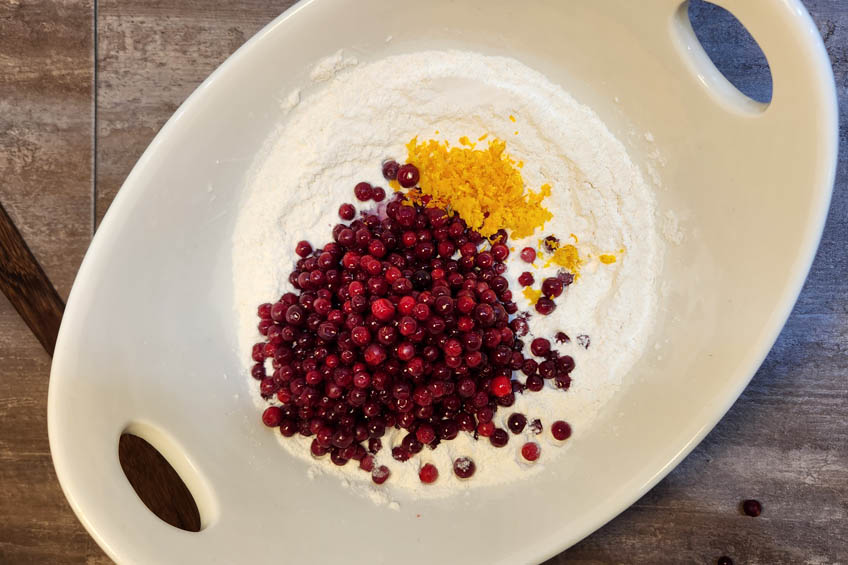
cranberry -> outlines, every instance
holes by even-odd
[[[498,397],[502,397],[507,395],[511,393],[512,389],[509,377],[499,376],[492,380],[491,388],[492,394]]]
[[[572,432],[571,426],[567,422],[560,420],[554,422],[551,426],[551,432],[554,438],[559,441],[564,441],[571,436]]]
[[[761,514],[762,506],[760,502],[754,499],[747,499],[742,502],[742,508],[745,515],[752,517],[757,517]]]
[[[368,451],[373,454],[375,454],[380,451],[382,447],[382,443],[380,439],[371,437],[368,442]]]
[[[400,166],[395,160],[390,159],[383,162],[382,167],[382,173],[384,178],[389,181],[397,179],[398,173]]]
[[[418,429],[415,436],[419,442],[426,445],[432,443],[432,441],[436,439],[436,434],[434,429],[431,425],[427,424],[422,424]]]
[[[372,481],[376,484],[382,484],[386,482],[390,475],[390,469],[384,465],[380,465],[372,470]]]
[[[531,247],[526,247],[521,250],[520,254],[520,258],[524,261],[528,263],[532,263],[536,258],[536,251]]]
[[[526,418],[523,414],[519,413],[512,413],[508,419],[507,424],[508,428],[515,434],[521,433],[524,429],[527,422]]]
[[[553,301],[546,297],[540,297],[535,306],[536,311],[543,315],[549,315],[555,310],[556,306]]]
[[[301,241],[297,243],[295,251],[298,256],[303,257],[307,257],[312,251],[312,246],[306,241]]]
[[[544,385],[543,379],[538,376],[534,375],[528,377],[525,384],[528,390],[535,392],[541,391]]]
[[[353,219],[355,215],[355,209],[353,205],[348,203],[343,203],[339,208],[338,213],[340,218],[348,221]]]
[[[438,477],[438,470],[432,463],[427,463],[422,466],[419,472],[419,477],[422,483],[430,484],[436,481]]]
[[[535,282],[534,276],[529,272],[524,271],[518,278],[518,281],[520,285],[525,287],[530,286]]]
[[[501,428],[497,428],[491,433],[490,440],[491,444],[495,447],[503,447],[508,444],[509,437],[507,432]]]
[[[279,407],[275,406],[271,406],[266,408],[262,415],[262,419],[264,424],[269,427],[275,427],[279,426],[282,422],[283,418],[283,412]]]
[[[367,201],[371,199],[373,195],[373,188],[369,183],[365,182],[359,182],[354,188],[354,193],[357,199],[361,201]]]
[[[489,421],[487,422],[483,422],[478,424],[477,429],[477,435],[484,437],[489,437],[493,434],[495,430],[495,426],[493,422]]]
[[[550,350],[550,343],[548,339],[542,338],[535,338],[531,343],[530,347],[532,354],[540,357],[546,355]]]
[[[404,188],[410,188],[416,185],[420,178],[419,171],[415,165],[408,163],[399,167],[397,174],[397,182]]]
[[[377,344],[369,344],[364,351],[364,357],[365,361],[368,365],[375,366],[382,364],[386,358],[386,352],[384,348]]]
[[[509,254],[509,248],[505,245],[501,243],[492,246],[491,252],[495,260],[499,262],[503,262],[507,258]]]
[[[541,448],[538,443],[532,442],[528,442],[523,445],[521,449],[521,453],[525,460],[532,462],[536,461],[539,457],[541,453]]]
[[[385,199],[386,195],[385,190],[381,187],[373,187],[372,192],[372,199],[376,202],[381,202]]]
[[[555,278],[547,278],[542,281],[541,289],[543,294],[548,297],[557,297],[561,295],[563,291],[563,284],[559,279]]]
[[[385,321],[391,320],[394,316],[395,312],[395,307],[390,301],[384,298],[381,298],[374,301],[371,305],[371,312],[378,320]]]
[[[476,469],[474,461],[468,457],[459,457],[453,463],[454,472],[459,478],[464,479],[470,478],[474,473]]]

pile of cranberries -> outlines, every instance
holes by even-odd
[[[363,212],[354,220],[353,205],[342,204],[338,215],[351,223],[338,223],[332,230],[333,241],[315,249],[305,240],[295,246],[299,259],[288,279],[297,292],[287,292],[276,302],[258,306],[259,330],[265,341],[253,345],[254,375],[264,398],[276,397],[279,404],[267,408],[261,417],[267,426],[279,428],[283,436],[312,436],[311,453],[318,458],[327,455],[338,466],[356,460],[378,485],[388,479],[389,468],[374,465],[374,455],[382,448],[381,437],[392,427],[408,431],[401,444],[391,449],[393,458],[400,461],[465,432],[489,438],[492,444],[501,448],[509,440],[506,431],[495,427],[493,419],[496,409],[513,405],[516,393],[542,390],[545,379],[552,379],[557,387],[567,390],[575,361],[569,356],[559,356],[546,339],[536,338],[530,345],[532,353],[545,359],[540,363],[522,355],[527,328],[526,315],[510,318],[518,311],[506,278],[504,261],[510,253],[504,231],[488,240],[443,209],[414,206],[399,192],[376,212]],[[361,182],[355,192],[359,200],[383,201],[384,192]],[[456,459],[453,472],[462,479],[471,476],[476,468],[469,458]],[[388,175],[403,175],[405,185],[419,176],[406,165],[389,169]],[[438,470],[428,463],[420,469],[421,482],[430,483],[438,478]],[[523,429],[527,418],[516,414],[509,427]],[[538,457],[538,449],[531,447],[521,451],[529,462]],[[515,370],[526,374],[525,384],[511,378]],[[271,359],[272,373],[266,373],[266,359]]]

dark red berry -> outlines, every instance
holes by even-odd
[[[353,205],[348,203],[344,203],[339,207],[339,211],[338,213],[340,218],[347,221],[352,220],[355,216],[355,209]]]
[[[472,476],[476,469],[474,461],[468,457],[459,457],[454,462],[453,468],[456,475],[462,479],[466,479]]]
[[[491,444],[495,447],[504,447],[508,442],[509,438],[508,433],[504,430],[500,428],[496,428],[490,436],[490,440]]]
[[[382,484],[386,482],[390,475],[390,469],[384,465],[380,465],[372,470],[372,481],[376,484]]]
[[[509,416],[507,423],[508,427],[512,433],[517,434],[521,433],[524,429],[526,425],[527,421],[526,417],[520,413],[514,413]]]
[[[269,427],[276,427],[280,425],[283,419],[283,413],[280,407],[276,406],[271,406],[266,408],[262,415],[262,419],[264,424]]]
[[[752,517],[757,517],[761,514],[762,506],[760,502],[754,499],[747,499],[742,501],[742,508],[745,515]]]
[[[540,297],[535,306],[536,311],[543,315],[549,315],[555,310],[556,306],[553,301],[546,297]]]
[[[563,286],[561,281],[557,278],[547,278],[542,281],[541,289],[544,296],[551,297],[557,297],[561,295],[563,291]]]
[[[518,277],[518,281],[520,285],[525,287],[530,286],[535,282],[534,276],[529,272],[524,272]]]
[[[373,186],[366,182],[359,182],[354,188],[354,193],[357,199],[361,201],[367,201],[371,199],[373,195]]]
[[[381,187],[373,187],[372,192],[372,199],[376,202],[381,202],[385,199],[386,195],[385,190]]]
[[[306,241],[299,241],[296,245],[295,251],[297,255],[304,258],[308,256],[312,251],[312,247],[310,243]]]
[[[533,355],[540,356],[545,356],[550,350],[550,343],[548,339],[542,338],[535,338],[531,343],[530,349]]]
[[[392,160],[385,160],[382,165],[382,173],[384,178],[389,181],[397,179],[398,173],[400,166],[396,161]]]
[[[413,187],[418,183],[420,176],[418,169],[412,164],[407,163],[399,168],[397,174],[397,180],[400,185],[405,188],[409,188]]]
[[[571,436],[572,432],[571,426],[567,422],[560,420],[554,422],[551,426],[551,433],[554,438],[559,441],[564,441]]]

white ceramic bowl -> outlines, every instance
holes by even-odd
[[[829,201],[836,161],[837,117],[832,73],[817,30],[798,0],[722,0],[760,43],[773,73],[773,100],[767,106],[747,100],[718,73],[696,42],[680,0],[571,2],[316,0],[299,4],[261,31],[199,87],[152,142],[114,201],[85,258],[70,297],[55,354],[49,392],[49,439],[58,476],[72,507],[90,533],[111,557],[122,563],[230,563],[277,559],[290,563],[511,563],[539,561],[568,547],[619,513],[663,477],[702,439],[741,392],[773,343],[793,304],[814,255]],[[647,356],[627,378],[631,382],[591,429],[574,438],[570,453],[530,480],[495,489],[479,489],[460,499],[417,502],[400,498],[400,512],[374,505],[348,492],[332,476],[307,480],[304,462],[293,460],[259,424],[235,350],[235,320],[231,305],[230,239],[247,167],[280,116],[279,96],[304,82],[311,64],[343,47],[365,61],[396,53],[443,46],[511,56],[538,69],[595,110],[644,166],[655,149],[662,156],[660,206],[680,214],[686,239],[668,250],[664,274],[666,297],[654,338],[661,352]],[[118,437],[128,429],[156,445],[184,478],[199,504],[204,529],[190,534],[163,523],[144,507],[123,475],[117,456]]]

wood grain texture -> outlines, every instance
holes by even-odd
[[[46,351],[52,356],[64,308],[64,303],[23,239],[19,231],[0,202],[0,288]]]
[[[630,509],[578,545],[549,561],[549,565],[627,563],[714,563],[718,555],[727,554],[740,564],[848,563],[848,249],[848,13],[842,0],[805,0],[825,41],[835,70],[841,108],[840,161],[832,209],[816,261],[787,326],[748,389],[706,440],[671,474]],[[99,3],[97,219],[101,216],[136,159],[177,106],[221,60],[289,4],[283,0],[186,0],[106,0]],[[56,483],[46,441],[46,381],[49,360],[6,301],[0,300],[0,563],[104,563],[109,562],[75,520]],[[15,92],[17,106],[31,97],[33,110],[9,114],[6,93],[43,75],[46,48],[37,40],[39,24],[46,29],[66,26],[68,7],[86,3],[61,0],[8,1],[0,5],[0,70],[10,52],[26,60],[15,64],[34,71],[19,79],[6,73],[0,92],[0,195],[63,295],[79,262],[51,233],[51,216],[66,208],[54,203],[56,180],[78,176],[85,151],[72,143],[53,139],[50,132],[67,131],[70,117],[55,117],[64,104],[62,96],[50,96],[54,85],[28,96]],[[764,87],[744,67],[749,64],[707,7],[698,7],[706,43],[714,42],[720,67],[733,79],[735,73],[747,93]],[[6,178],[11,170],[30,183],[51,188],[9,195]],[[756,520],[739,515],[737,503],[748,496],[760,499],[766,509]],[[66,78],[58,83],[70,92],[83,88],[84,72]],[[61,165],[50,159],[59,152],[37,144],[53,143],[73,156]],[[26,4],[30,24],[7,21],[11,12]],[[19,33],[19,39],[7,40],[8,29]],[[9,123],[16,133],[8,137]]]
[[[93,159],[93,0],[5,0],[0,3],[0,199],[63,298],[67,295],[92,233]]]
[[[0,2],[0,199],[62,297],[66,297],[91,236],[93,183],[93,0],[4,0]],[[104,563],[109,562],[73,514],[58,485],[49,452],[46,429],[46,404],[50,358],[5,297],[0,296],[0,563]]]

